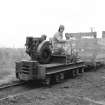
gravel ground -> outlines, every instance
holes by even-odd
[[[73,79],[70,79],[66,80],[62,83],[56,84],[50,87],[48,87],[36,88],[17,96],[8,96],[10,97],[4,100],[0,100],[0,105],[105,105],[105,68],[101,68],[96,71],[87,72],[82,75],[79,76]]]

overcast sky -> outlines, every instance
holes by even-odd
[[[105,8],[105,0],[0,0],[0,47],[24,47],[25,39],[26,41],[26,36],[40,36],[41,34],[45,34],[49,36],[47,37],[52,37],[54,33],[58,30],[59,25],[61,24],[65,25],[65,32],[86,32],[90,31],[90,28],[93,27],[95,31],[97,31],[99,36],[101,35],[101,31],[105,30],[105,12],[104,14]]]

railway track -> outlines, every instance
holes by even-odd
[[[26,82],[14,81],[13,82],[1,85],[0,86],[0,100],[6,99],[7,97],[18,94],[22,93],[30,89],[24,87],[25,83]]]
[[[41,86],[40,83],[36,81],[32,82],[33,81],[29,82],[31,81],[27,82],[14,81],[14,82],[1,85],[0,86],[0,101],[3,100],[13,97],[26,93],[31,90],[39,88],[37,89],[42,88],[43,88],[42,84]]]
[[[0,98],[0,101],[7,100],[5,99],[12,100],[16,97],[25,93],[24,91],[23,93],[19,93],[11,95],[5,96],[7,97]]]
[[[14,81],[13,82],[4,84],[2,85],[0,85],[0,91],[4,89],[6,89],[14,86],[18,86],[24,84],[26,82]]]

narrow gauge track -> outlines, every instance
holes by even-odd
[[[0,91],[7,88],[15,86],[18,86],[24,84],[26,82],[14,81],[13,82],[0,85]]]
[[[15,81],[13,82],[1,85],[0,86],[0,99],[1,101],[4,97],[4,99],[9,96],[12,96],[13,95],[22,93],[30,89],[28,88],[27,88],[24,86],[26,82]]]
[[[40,83],[39,81],[31,81],[25,82],[15,81],[17,82],[13,81],[15,82],[11,83],[0,85],[0,101],[5,99],[9,99],[7,98],[17,96],[23,94],[24,94],[24,93],[34,89],[44,88],[43,87]]]

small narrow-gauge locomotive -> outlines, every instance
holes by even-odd
[[[75,76],[79,74],[84,72],[85,65],[83,61],[82,61],[78,58],[78,54],[73,52],[72,46],[70,47],[69,45],[70,54],[64,52],[67,52],[63,50],[63,47],[67,45],[64,43],[56,43],[62,46],[60,47],[62,48],[58,48],[58,49],[54,47],[54,43],[51,41],[46,41],[44,38],[40,37],[39,38],[27,37],[26,40],[26,45],[25,43],[26,49],[26,53],[30,56],[30,60],[24,60],[17,62],[16,63],[16,77],[20,80],[24,81],[35,80],[41,80],[42,82],[43,83],[48,85],[52,82],[50,81],[54,81],[58,82],[64,79],[66,75],[70,75]]]

